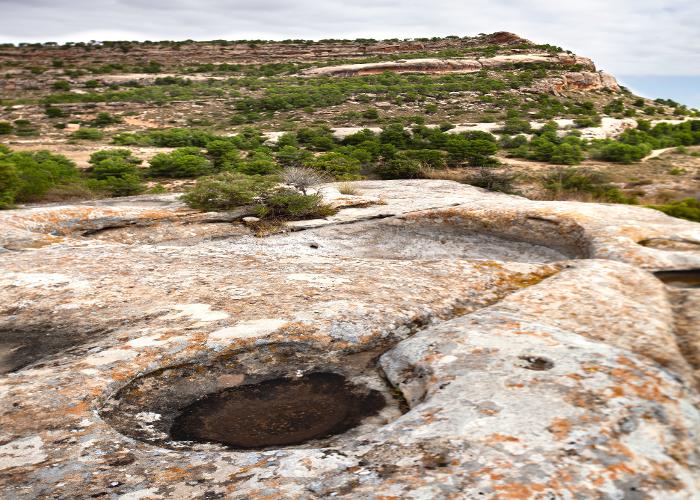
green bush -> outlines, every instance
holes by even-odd
[[[583,153],[579,145],[575,144],[563,143],[555,146],[549,159],[549,163],[564,165],[575,165],[580,163],[583,159]]]
[[[333,214],[337,211],[324,203],[321,195],[317,194],[302,194],[294,189],[284,188],[277,188],[262,195],[262,196],[255,208],[255,213],[259,218],[278,220],[295,220],[315,218],[322,218]]]
[[[94,167],[95,166],[104,160],[114,158],[119,158],[132,165],[139,165],[143,162],[141,159],[134,157],[132,151],[128,149],[111,149],[107,150],[102,150],[92,153],[88,162]]]
[[[250,176],[233,172],[223,172],[198,179],[195,186],[183,196],[183,200],[192,208],[209,211],[224,211],[251,204],[275,185],[275,179],[259,176]]]
[[[122,119],[119,117],[106,112],[99,112],[96,117],[90,124],[94,127],[100,127],[100,128],[114,124],[122,123]]]
[[[86,171],[91,178],[87,183],[88,187],[94,191],[104,193],[110,196],[129,196],[138,194],[144,191],[144,187],[141,181],[140,171],[137,165],[142,161],[132,156],[130,150],[103,150],[92,154],[90,160],[91,168]]]
[[[491,169],[485,168],[480,168],[468,179],[467,183],[471,185],[492,191],[501,192],[511,194],[515,192],[514,183],[516,176],[512,174],[501,172],[497,172]]]
[[[646,144],[639,144],[635,145],[618,142],[608,142],[600,147],[597,154],[597,157],[605,161],[629,164],[639,161],[651,153],[652,148]]]
[[[211,173],[213,169],[212,163],[203,155],[199,148],[195,147],[184,147],[175,150],[169,153],[160,153],[154,156],[150,161],[149,175],[153,177],[178,178],[190,178],[197,177]]]
[[[58,118],[66,116],[62,109],[50,106],[47,106],[44,111],[46,116],[49,118]]]
[[[435,169],[443,169],[447,167],[447,154],[445,151],[426,149],[419,149],[417,150],[407,150],[403,152],[404,156],[409,159],[416,161],[423,166]]]
[[[53,90],[62,91],[70,91],[70,84],[68,81],[64,80],[58,80],[52,84],[52,88]]]
[[[498,164],[497,160],[491,156],[498,151],[498,146],[492,136],[488,135],[492,139],[481,138],[481,136],[472,136],[478,138],[472,138],[462,135],[457,135],[449,137],[445,146],[449,156],[450,163],[457,164],[467,161],[470,166],[488,166]]]
[[[628,196],[623,193],[616,187],[609,183],[607,176],[601,172],[593,170],[580,168],[567,168],[552,172],[545,176],[544,183],[545,188],[554,194],[571,193],[584,193],[589,195],[596,200],[615,203],[636,204],[637,200],[633,197]]]
[[[96,179],[89,179],[86,184],[91,190],[99,193],[103,193],[109,196],[131,196],[142,193],[145,189],[143,184],[139,175],[123,172],[116,175],[108,175],[101,173],[102,178]],[[104,160],[102,163],[106,164],[119,163],[119,160]],[[119,170],[113,165],[105,166],[105,170]]]
[[[5,147],[0,147],[0,200],[1,208],[8,208],[16,202],[36,201],[49,190],[59,185],[74,182],[79,179],[79,173],[74,163],[63,156],[53,154],[47,151],[27,152],[13,152]]]
[[[308,151],[299,148],[291,145],[285,145],[280,148],[275,155],[278,162],[284,167],[299,167],[312,160],[313,160],[313,154]]]
[[[530,133],[532,129],[529,121],[516,117],[512,117],[505,120],[505,124],[501,131],[506,134],[511,134]]]
[[[24,119],[19,119],[14,121],[14,131],[15,135],[20,136],[38,136],[39,132],[37,128],[28,120]]]
[[[575,127],[580,128],[597,127],[601,125],[602,119],[600,115],[595,114],[595,115],[588,116],[577,118],[574,121]]]
[[[89,140],[101,140],[104,136],[103,132],[98,129],[92,128],[80,128],[71,134],[70,137],[74,139]]]
[[[252,153],[250,157],[243,162],[235,166],[234,169],[239,172],[249,175],[271,175],[277,173],[281,170],[280,166],[276,163],[273,157],[264,152],[257,151]]]
[[[693,198],[688,198],[681,200],[662,205],[649,205],[648,207],[661,211],[673,217],[685,219],[696,222],[700,222],[700,200]]]
[[[103,180],[112,177],[121,177],[125,175],[133,175],[138,177],[139,173],[138,167],[122,158],[114,156],[114,157],[104,159],[98,162],[86,172],[94,179]]]
[[[173,128],[171,129],[149,130],[149,131],[134,133],[121,133],[114,136],[112,141],[116,144],[125,145],[167,147],[177,148],[190,146],[204,148],[210,142],[222,138],[202,130],[190,129]],[[235,146],[237,141],[244,140],[237,137],[228,138]]]
[[[605,114],[618,114],[624,112],[624,102],[620,99],[616,99],[608,104],[602,109]]]
[[[356,159],[339,153],[331,152],[324,154],[305,162],[304,166],[317,169],[326,173],[340,180],[354,180],[360,178],[361,163]]]
[[[0,157],[0,209],[6,209],[12,207],[16,198],[17,193],[19,189],[21,181],[14,164],[9,161],[3,161]]]
[[[378,120],[379,118],[379,114],[378,110],[374,108],[370,108],[362,112],[362,117],[368,120]]]
[[[419,176],[421,169],[421,164],[415,160],[402,155],[397,155],[396,157],[385,162],[376,167],[375,172],[383,179],[407,179],[416,178]]]
[[[5,121],[1,121],[3,122],[0,122],[0,135],[7,135],[12,133],[13,131],[13,127],[11,123]]]

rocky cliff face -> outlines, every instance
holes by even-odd
[[[606,89],[615,92],[620,92],[621,89],[615,77],[607,73],[602,71],[598,72],[569,72],[557,77],[548,78],[538,82],[532,87],[532,91],[559,94],[566,91],[586,91]]]
[[[441,73],[446,72],[475,72],[490,68],[498,68],[516,64],[522,65],[551,64],[566,66],[579,65],[595,71],[594,63],[589,59],[565,54],[527,53],[521,54],[502,55],[483,59],[466,58],[454,59],[423,58],[384,62],[321,67],[307,70],[302,73],[308,76],[348,76],[380,73],[386,71],[399,73],[414,72]]]
[[[328,198],[345,208],[329,219],[288,223],[287,232],[256,239],[234,214],[194,214],[173,197],[143,197],[69,206],[55,206],[0,213],[3,252],[0,279],[0,363],[6,373],[0,377],[0,483],[7,498],[118,496],[123,498],[276,497],[283,498],[555,498],[630,497],[691,499],[700,495],[698,339],[696,278],[651,274],[656,271],[700,268],[700,225],[634,206],[531,201],[445,181],[360,182],[358,196],[343,196],[332,184],[322,188]],[[302,443],[245,448],[183,440],[172,435],[185,410],[212,398],[247,396],[249,405],[261,405],[254,392],[270,383],[313,389],[277,408],[282,421],[250,420],[260,442],[321,425],[317,435]],[[339,420],[336,409],[368,394],[384,403],[343,433],[322,425]],[[334,392],[328,392],[320,374],[346,382]],[[225,405],[210,410],[229,420]],[[213,429],[204,418],[199,430]]]
[[[320,67],[306,70],[301,74],[308,76],[332,76],[341,77],[380,74],[384,72],[401,73],[427,73],[432,74],[453,73],[473,73],[488,69],[495,69],[518,65],[526,67],[529,65],[548,64],[559,66],[564,69],[571,66],[581,67],[590,71],[565,72],[560,76],[547,78],[539,81],[531,89],[531,91],[557,94],[566,91],[585,91],[607,89],[618,93],[621,89],[614,76],[601,71],[597,73],[594,63],[589,59],[564,53],[556,55],[541,53],[503,55],[480,59],[461,58],[455,59],[424,58],[384,62]]]

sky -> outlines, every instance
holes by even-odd
[[[612,73],[647,97],[670,97],[700,108],[700,1],[694,0],[197,0],[0,0],[0,42],[80,41],[99,40],[171,40],[327,38],[401,38],[454,35],[466,36],[507,30],[536,42],[557,45],[593,59],[600,68]]]

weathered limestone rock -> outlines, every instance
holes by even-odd
[[[695,291],[665,285],[649,271],[700,268],[700,225],[632,206],[532,201],[446,181],[358,182],[359,196],[343,197],[332,184],[321,188],[328,199],[345,207],[329,219],[288,223],[288,232],[258,238],[233,214],[195,214],[170,196],[1,212],[3,243],[0,280],[0,426],[0,487],[7,498],[214,498],[328,498],[628,498],[691,499],[700,495],[700,412],[698,408],[698,322]],[[272,379],[305,380],[315,373],[332,373],[383,395],[387,407],[346,432],[287,447],[233,450],[217,444],[174,441],[168,432],[181,411],[204,396]]]
[[[621,88],[613,75],[601,71],[599,72],[568,72],[563,75],[544,79],[537,82],[530,90],[534,92],[542,92],[558,94],[565,91],[585,91],[607,89],[616,92],[620,92]]]
[[[595,67],[590,59],[566,54],[530,53],[532,54],[511,54],[479,59],[459,58],[442,59],[434,58],[423,58],[373,63],[352,64],[311,68],[301,72],[306,76],[349,76],[377,74],[387,71],[398,73],[416,72],[427,73],[438,73],[455,72],[466,73],[477,72],[483,69],[496,68],[514,64],[525,64],[546,63],[559,64],[563,66],[581,65],[594,71]]]

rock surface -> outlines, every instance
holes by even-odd
[[[511,54],[479,59],[461,58],[421,58],[372,63],[351,64],[313,68],[303,71],[304,76],[350,76],[376,74],[382,73],[386,71],[398,73],[414,72],[429,73],[438,73],[457,72],[464,73],[477,72],[484,69],[501,67],[516,64],[537,64],[548,63],[566,66],[580,65],[591,70],[596,70],[593,62],[589,59],[565,54],[529,53],[531,54]]]
[[[537,82],[530,90],[536,92],[544,92],[557,94],[567,91],[586,91],[606,89],[615,92],[620,92],[621,88],[613,75],[601,71],[599,72],[569,72],[557,77],[546,78]]]
[[[288,223],[288,231],[258,239],[236,214],[195,214],[172,197],[143,197],[74,206],[55,206],[0,212],[3,248],[0,287],[0,427],[0,488],[8,498],[318,498],[697,498],[700,493],[700,413],[698,409],[698,291],[664,284],[649,271],[700,268],[700,225],[632,206],[532,201],[445,181],[369,181],[358,183],[359,196],[342,196],[332,184],[320,190],[343,209],[329,219]],[[384,394],[388,407],[348,432],[295,446],[255,450],[232,450],[219,445],[171,441],[168,429],[180,409],[215,391],[279,377],[303,377],[314,372],[331,372]]]

